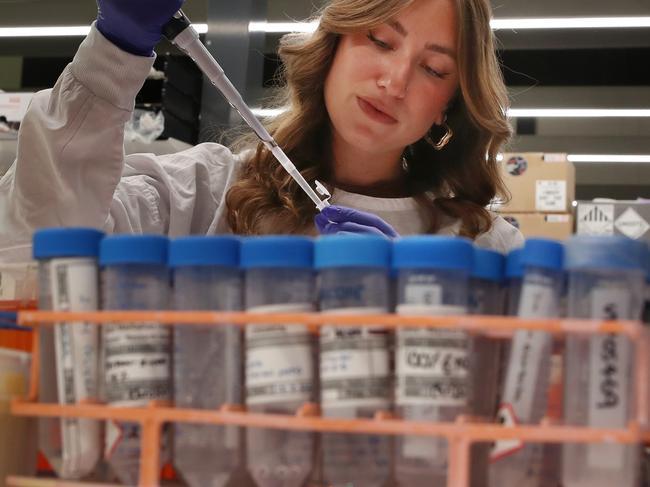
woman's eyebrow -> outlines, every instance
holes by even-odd
[[[456,59],[456,54],[454,50],[446,46],[434,43],[429,43],[424,47],[428,50],[439,53],[444,54],[450,57],[454,60]],[[408,33],[404,27],[400,22],[396,21],[391,21],[386,24],[394,30],[403,37],[407,37]]]

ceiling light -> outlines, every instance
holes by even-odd
[[[46,26],[40,27],[0,27],[0,38],[25,37],[79,37],[86,36],[90,30],[90,26],[58,26],[56,27]],[[199,34],[203,34],[207,33],[207,24],[192,24]]]
[[[318,22],[249,22],[249,32],[277,33],[300,32],[311,33],[315,31],[318,25]]]
[[[508,116],[512,118],[615,118],[650,118],[650,109],[531,109],[523,108],[521,109],[512,109],[508,110]],[[257,108],[252,110],[255,115],[262,117],[273,117],[282,113],[285,109],[265,109]]]
[[[491,19],[491,26],[493,30],[511,29],[514,30],[537,29],[569,29],[600,28],[646,28],[650,27],[650,17],[552,17],[548,18],[517,18]]]
[[[570,162],[585,163],[650,163],[650,155],[628,155],[614,154],[602,155],[580,154],[568,154],[567,158]],[[498,162],[502,162],[504,158],[502,153],[498,153],[496,158]]]
[[[512,109],[508,110],[508,116],[512,118],[614,118],[631,118],[650,117],[650,109],[575,109],[571,108],[555,109],[531,109],[523,108],[521,109]]]
[[[90,26],[61,26],[59,27],[20,27],[0,28],[0,37],[66,37],[83,36],[87,35],[90,30]]]
[[[587,163],[650,163],[650,155],[600,155],[578,154],[568,154],[568,160],[572,162]]]
[[[493,30],[502,30],[561,29],[610,28],[650,28],[650,17],[642,17],[561,17],[539,18],[514,18],[492,19],[490,23]],[[250,32],[280,33],[295,32],[314,32],[319,22],[250,22],[249,27]]]
[[[572,17],[528,18],[514,18],[492,19],[491,26],[493,30],[567,29],[606,28],[650,28],[650,17]],[[0,37],[54,37],[85,36],[89,31],[89,26],[43,26],[41,27],[0,27]],[[319,22],[249,22],[249,32],[277,33],[298,32],[310,33],[315,31]],[[198,33],[205,34],[208,30],[207,24],[193,24]]]

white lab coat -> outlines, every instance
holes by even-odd
[[[152,66],[154,58],[138,57],[122,51],[107,40],[93,27],[90,34],[82,43],[72,63],[65,68],[54,88],[36,94],[22,124],[18,143],[17,160],[0,182],[0,248],[28,245],[35,228],[56,226],[91,226],[112,233],[154,233],[171,235],[229,233],[224,200],[228,189],[237,177],[237,170],[244,157],[219,144],[205,143],[179,153],[162,156],[147,154],[123,155],[124,123],[130,118],[135,98]],[[411,198],[374,198],[335,190],[333,202],[378,214],[404,235],[427,232],[426,217]],[[496,215],[493,228],[476,239],[478,245],[506,252],[523,244],[522,233]],[[459,223],[454,221],[440,233],[456,234]]]

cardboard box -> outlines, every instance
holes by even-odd
[[[566,154],[537,153],[504,153],[501,165],[501,174],[504,182],[511,194],[511,200],[505,204],[498,204],[492,207],[493,210],[505,213],[531,213],[535,212],[548,213],[569,213],[575,196],[575,166],[567,160]]]
[[[597,200],[593,201],[579,201],[576,210],[576,233],[586,235],[623,235],[633,239],[642,239],[650,244],[650,202],[640,201],[606,200]]]
[[[561,214],[525,213],[508,213],[501,215],[504,219],[520,230],[526,238],[537,237],[559,240],[563,240],[569,238],[573,233],[573,216],[567,213]]]

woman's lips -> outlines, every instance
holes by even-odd
[[[361,97],[357,97],[357,101],[359,106],[364,113],[373,120],[385,124],[396,124],[397,120],[391,116],[382,111],[375,107],[372,103]]]

